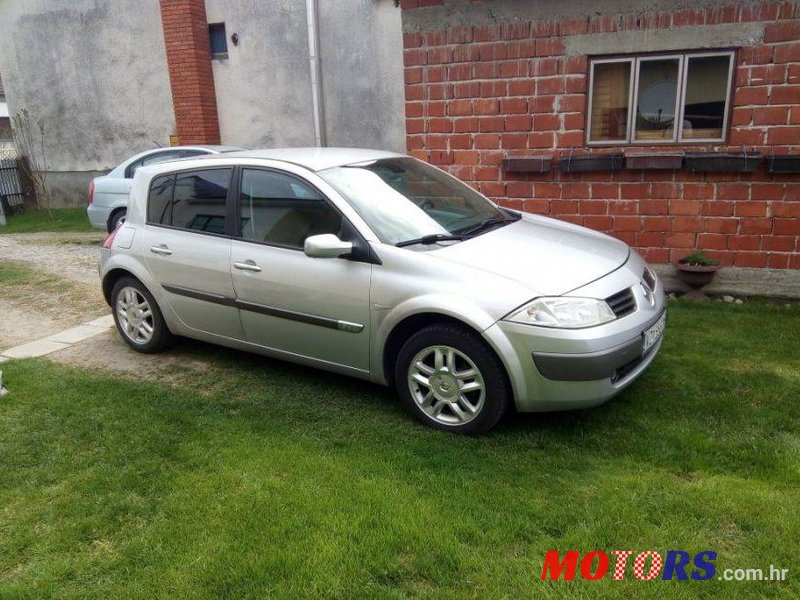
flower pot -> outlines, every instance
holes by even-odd
[[[711,282],[716,272],[720,269],[720,265],[692,265],[677,261],[673,263],[678,279],[693,289],[686,293],[686,297],[702,299],[707,297],[702,289]]]

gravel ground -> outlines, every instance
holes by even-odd
[[[105,236],[102,232],[90,232],[86,233],[45,233],[23,234],[0,234],[0,258],[25,262],[34,268],[48,272],[79,283],[99,287],[98,266],[100,245]]]

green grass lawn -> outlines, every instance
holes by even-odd
[[[99,231],[92,228],[88,219],[85,207],[77,208],[64,208],[45,210],[32,210],[21,214],[7,217],[7,226],[0,226],[0,235],[7,233],[65,232],[84,232]]]
[[[562,414],[511,416],[488,438],[457,437],[418,426],[403,414],[389,392],[380,387],[253,356],[186,342],[171,351],[212,357],[220,369],[191,378],[179,389],[158,382],[106,377],[34,360],[2,364],[10,394],[0,400],[0,597],[403,598],[636,597],[798,597],[800,538],[800,310],[765,304],[672,303],[664,349],[649,371],[630,389],[600,409]],[[789,568],[788,582],[636,581],[629,566],[626,581],[539,581],[545,551],[565,550],[716,550],[718,575],[726,568]]]

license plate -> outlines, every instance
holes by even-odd
[[[666,316],[666,312],[664,312],[655,324],[643,332],[643,345],[642,354],[646,354],[651,348],[662,336],[665,328]]]

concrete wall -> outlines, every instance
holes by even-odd
[[[320,40],[323,70],[323,87],[328,146],[368,147],[405,152],[405,137],[401,16],[393,0],[338,0],[334,2],[320,0]]]
[[[24,108],[45,127],[46,161],[51,170],[60,172],[106,170],[134,153],[158,144],[167,145],[174,125],[159,11],[157,2],[121,2],[110,0],[3,0],[0,4],[0,70],[4,78],[7,100],[12,114]],[[57,201],[72,202],[72,197],[58,198],[59,190],[53,189]],[[79,201],[84,202],[85,190]]]
[[[228,59],[213,60],[222,142],[251,148],[314,145],[313,118],[305,0],[205,0],[209,23],[225,22],[228,39]],[[327,144],[331,146],[360,146],[399,150],[404,148],[401,13],[392,0],[320,0],[319,28]],[[239,36],[238,47],[229,42],[234,32]]]

